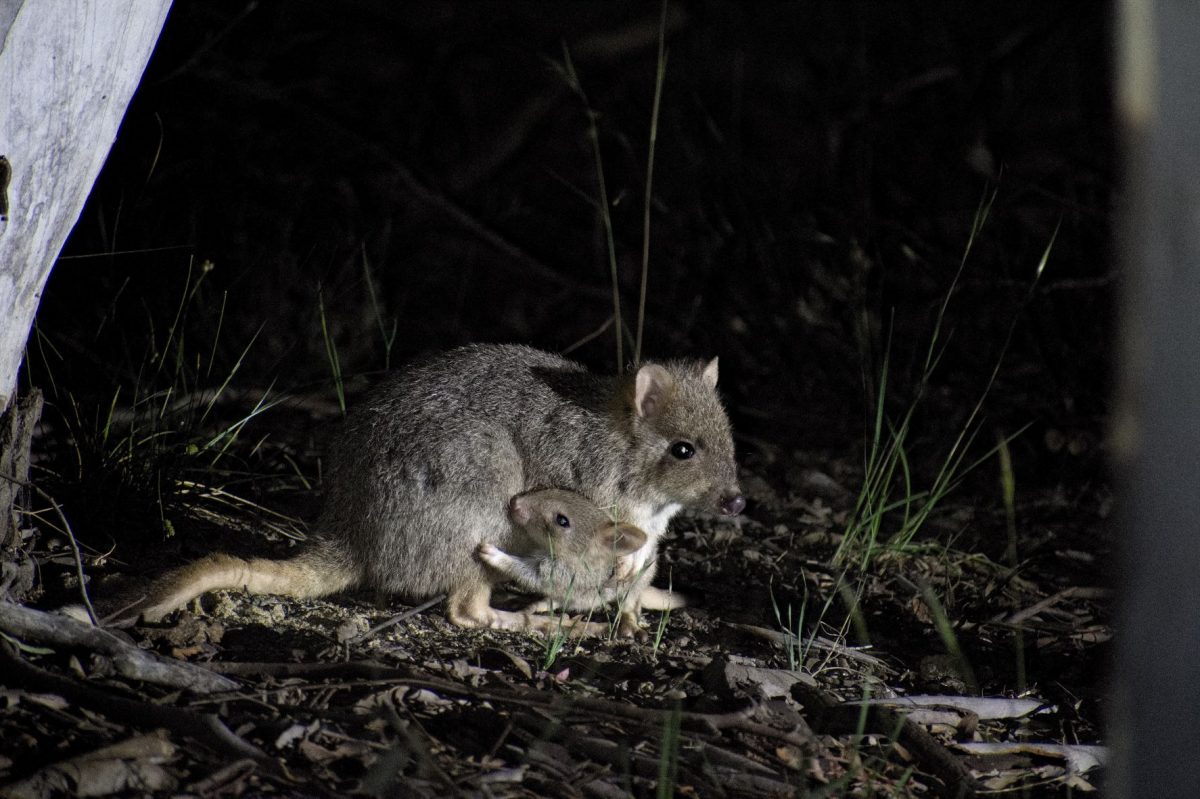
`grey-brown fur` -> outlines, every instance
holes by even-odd
[[[643,365],[636,373],[619,378],[599,376],[560,356],[516,345],[472,345],[434,357],[388,378],[351,414],[332,452],[325,507],[316,525],[315,553],[339,576],[327,593],[345,588],[341,576],[352,575],[351,584],[414,599],[448,592],[448,616],[456,623],[471,626],[522,627],[516,616],[489,608],[491,577],[473,555],[478,545],[485,542],[519,555],[527,545],[516,536],[507,515],[509,499],[528,490],[555,487],[578,492],[620,520],[629,522],[646,533],[647,544],[631,556],[639,577],[631,593],[636,617],[639,596],[654,576],[654,553],[671,517],[685,504],[736,514],[744,504],[738,489],[729,423],[715,390],[717,364],[681,361]],[[680,461],[669,453],[673,441],[691,441],[696,456]],[[161,611],[153,596],[144,604]],[[175,585],[173,598],[189,587]],[[304,595],[313,595],[313,585],[305,584]]]

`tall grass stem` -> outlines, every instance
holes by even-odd
[[[662,92],[665,75],[667,56],[665,48],[665,32],[668,4],[668,0],[663,0],[658,32],[658,48],[656,64],[655,92],[653,101],[649,136],[643,222],[642,265],[633,362],[635,367],[640,364],[648,283],[653,174]]]
[[[605,233],[612,288],[613,316],[615,321],[616,365],[618,375],[624,371],[623,337],[624,327],[621,314],[619,280],[615,243],[597,124],[597,113],[592,109],[571,59],[569,50],[564,41],[563,45],[565,73],[570,87],[582,101],[588,118],[588,126],[587,135],[592,147],[597,177],[599,196],[599,212]]]

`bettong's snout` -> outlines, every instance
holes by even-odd
[[[745,509],[746,501],[744,497],[740,493],[725,497],[720,500],[718,505],[720,513],[727,516],[735,516],[741,513]]]

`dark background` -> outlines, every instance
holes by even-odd
[[[116,384],[136,395],[167,343],[188,342],[196,387],[219,385],[237,367],[232,384],[334,397],[323,321],[347,376],[374,374],[422,352],[472,341],[515,341],[562,351],[600,329],[613,309],[587,106],[565,77],[564,49],[569,52],[595,119],[611,211],[625,325],[633,331],[640,277],[643,206],[660,6],[642,2],[177,2],[108,162],[44,294],[27,380],[60,390],[50,404],[111,402]],[[819,450],[857,457],[890,338],[889,396],[899,411],[910,401],[941,303],[954,285],[942,334],[947,346],[918,419],[921,437],[959,430],[1003,353],[1002,367],[986,404],[985,442],[1033,423],[1014,446],[1024,484],[1052,488],[1099,475],[1113,328],[1111,229],[1114,173],[1108,3],[741,3],[672,2],[654,173],[645,352],[651,357],[720,355],[723,386],[746,461],[777,465]],[[612,328],[572,352],[595,369],[615,368]],[[978,209],[995,195],[958,283],[954,282]],[[1035,268],[1057,228],[1049,267],[1031,292]],[[1078,443],[1068,455],[1053,444],[1059,434]]]
[[[748,508],[737,520],[682,516],[663,546],[660,572],[696,600],[665,638],[681,658],[658,684],[686,683],[697,653],[751,652],[763,666],[796,668],[773,643],[749,642],[729,624],[840,631],[898,666],[890,682],[908,691],[1009,694],[1032,688],[1058,709],[1035,724],[1035,739],[1098,741],[1107,679],[1112,495],[1105,439],[1114,338],[1116,164],[1108,2],[851,2],[741,3],[672,0],[666,18],[667,56],[654,162],[645,355],[718,357]],[[616,369],[610,272],[593,141],[601,152],[627,338],[622,357],[633,359],[660,6],[650,2],[177,1],[93,194],[47,286],[22,376],[48,399],[35,449],[37,483],[60,503],[83,549],[92,595],[118,606],[121,588],[143,591],[147,578],[211,552],[280,557],[293,550],[322,493],[324,439],[339,431],[338,384],[350,408],[383,372],[425,352],[476,341],[513,341],[564,352],[605,373]],[[969,441],[957,484],[902,552],[881,550],[839,575],[830,558],[852,525],[879,394],[892,425],[912,411],[903,478],[894,479],[881,537],[919,507],[955,442]],[[234,619],[227,636],[189,651],[249,662],[293,659],[299,645],[318,652],[372,597],[323,604],[333,622],[305,628]],[[49,522],[39,540],[39,603],[54,607],[78,597],[75,559]],[[405,634],[404,648],[424,640],[431,663],[477,655],[481,638],[451,630],[435,611],[412,620],[437,635]],[[1006,503],[996,442],[1010,436],[1015,497]],[[464,736],[508,723],[496,715],[442,720]],[[949,647],[927,597],[942,606],[958,643]],[[851,603],[836,589],[847,573],[860,593]],[[566,52],[583,91],[571,86]]]

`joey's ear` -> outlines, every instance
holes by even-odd
[[[635,382],[635,407],[638,415],[647,418],[652,418],[664,408],[675,386],[674,379],[666,369],[656,364],[645,364],[637,371]]]
[[[715,389],[718,381],[718,358],[714,357],[705,367],[703,371],[703,376],[704,382],[708,385],[710,389]]]
[[[611,549],[616,555],[625,555],[633,553],[642,547],[646,542],[647,538],[645,533],[637,527],[626,523],[607,523],[599,534],[600,540],[607,549]]]

